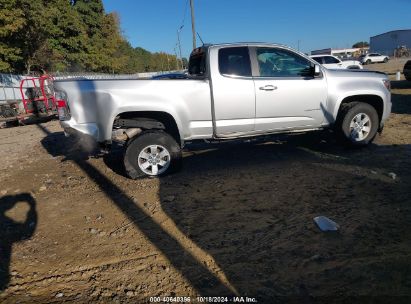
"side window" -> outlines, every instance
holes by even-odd
[[[260,75],[260,76],[265,77],[303,77],[310,76],[312,72],[312,64],[310,61],[299,55],[287,50],[274,48],[257,48],[256,52]]]
[[[314,57],[311,59],[313,59],[320,64],[323,64],[323,57]]]
[[[325,64],[335,64],[340,62],[339,60],[331,56],[327,56],[325,57],[324,58]]]
[[[248,47],[231,47],[227,48],[223,48],[219,50],[219,70],[221,74],[226,75],[247,76],[251,76],[251,65]]]

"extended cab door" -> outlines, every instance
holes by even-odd
[[[212,90],[214,113],[215,134],[220,137],[229,137],[238,134],[246,134],[254,130],[255,110],[255,89],[251,71],[251,65],[248,47],[244,46],[225,46],[223,47],[215,47],[210,50],[210,73],[212,81]]]
[[[302,56],[287,49],[278,47],[254,47],[249,49],[252,56],[254,80],[256,95],[256,112],[255,129],[257,132],[261,131],[314,128],[321,126],[324,120],[325,116],[327,93],[327,85],[326,80],[322,75],[318,77],[314,77],[312,71],[314,64],[310,61]]]

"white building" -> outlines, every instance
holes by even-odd
[[[389,56],[393,56],[396,48],[399,47],[404,46],[407,48],[411,49],[411,28],[406,30],[397,30],[388,32],[374,36],[370,38],[370,52],[380,53]]]

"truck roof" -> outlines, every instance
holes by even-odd
[[[231,46],[246,46],[244,45],[251,46],[278,46],[286,48],[291,48],[287,46],[286,45],[277,43],[261,42],[232,42],[230,43],[219,43],[205,44],[201,47],[208,47]]]
[[[307,55],[300,51],[298,51],[286,45],[277,43],[261,42],[233,42],[231,43],[221,43],[205,44],[193,50],[192,54],[195,53],[201,49],[207,49],[217,47],[231,47],[242,46],[261,47],[278,47],[289,50],[305,55]]]

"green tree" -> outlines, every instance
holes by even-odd
[[[30,59],[48,70],[62,70],[73,69],[74,66],[81,70],[84,66],[85,57],[84,55],[85,41],[87,37],[86,30],[79,15],[73,9],[69,1],[63,0],[48,0],[45,11],[49,17],[47,21],[41,23],[43,34],[43,38],[37,49],[32,55]]]
[[[361,41],[363,42],[358,42],[354,44],[353,44],[352,48],[361,48],[368,47],[369,45],[369,43],[365,41]]]
[[[81,53],[81,46],[84,36],[81,21],[75,13],[67,0],[32,1],[30,0],[15,0],[7,9],[12,11],[15,10],[22,16],[23,21],[22,26],[16,27],[18,29],[4,41],[8,48],[13,47],[17,56],[8,60],[8,64],[14,71],[19,72],[25,71],[29,74],[32,68],[39,69],[65,69],[69,64],[77,59],[76,55]],[[2,47],[1,54],[5,59],[5,53]]]
[[[28,73],[34,69],[41,69],[51,71],[79,71],[117,73],[131,73],[174,69],[176,60],[175,56],[160,52],[153,54],[141,48],[133,48],[121,33],[119,17],[114,13],[106,14],[101,0],[1,0],[0,7],[0,71],[12,71],[20,73],[24,71]]]
[[[103,48],[101,52],[105,61],[102,66],[102,70],[112,73],[119,73],[123,72],[126,67],[127,59],[127,54],[122,50],[121,46],[125,41],[121,34],[120,29],[120,23],[118,15],[114,13],[111,13],[104,16],[103,21],[101,33],[102,33],[102,38]]]
[[[25,22],[24,27],[16,34],[15,41],[21,51],[22,59],[15,68],[19,71],[25,70],[29,73],[33,65],[37,65],[35,57],[37,51],[43,47],[46,39],[46,34],[43,28],[46,24],[48,16],[43,1],[17,0],[16,3],[19,8],[23,11]]]
[[[185,57],[182,58],[183,64],[183,65],[187,70],[188,66],[188,59]]]
[[[24,27],[25,23],[24,14],[22,9],[18,8],[18,0],[2,0],[0,4],[0,71],[5,72],[13,70],[16,65],[18,65],[18,62],[22,60],[21,50],[18,46],[15,41],[16,37],[19,32]]]

